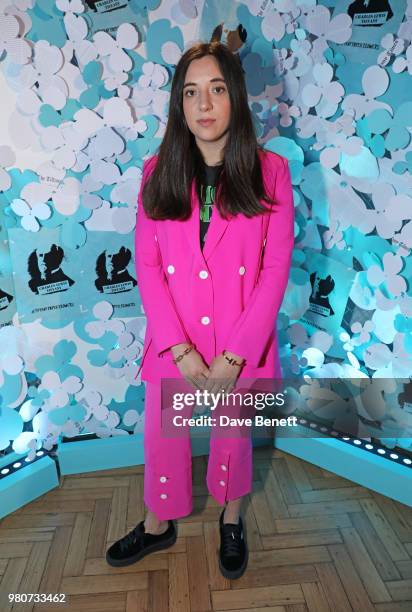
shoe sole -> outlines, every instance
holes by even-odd
[[[108,564],[112,566],[117,567],[127,566],[135,563],[150,553],[165,549],[170,547],[176,542],[177,536],[176,530],[174,534],[170,539],[157,543],[155,543],[143,549],[135,555],[121,560],[113,559],[106,553],[106,560]]]
[[[219,560],[219,567],[221,572],[224,577],[228,579],[233,580],[240,578],[246,570],[248,562],[248,551],[247,549],[244,561],[242,565],[239,569],[231,571],[224,568],[221,562],[220,557]]]

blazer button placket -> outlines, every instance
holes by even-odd
[[[211,275],[204,258],[198,260],[198,262],[194,269],[195,278],[194,281],[195,294],[194,306],[196,314],[196,318],[199,324],[199,333],[201,333],[204,339],[204,345],[210,347],[211,354],[215,355],[216,351],[216,343],[214,319],[214,311],[213,284]]]
[[[224,490],[225,500],[226,498],[227,491],[228,485],[228,481],[229,477],[227,465],[223,462],[218,464],[219,467],[217,472],[217,477],[219,480],[219,484],[222,489],[223,492]],[[219,469],[220,467],[220,472],[219,474]]]

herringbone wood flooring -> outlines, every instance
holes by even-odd
[[[136,525],[145,515],[143,500],[143,466],[64,477],[60,487],[0,521],[0,612],[62,610],[108,612],[154,611],[201,612],[211,610],[283,612],[323,611],[392,612],[412,610],[412,509],[274,448],[259,448],[254,451],[254,491],[243,506],[250,552],[248,569],[241,579],[231,582],[221,576],[217,562],[219,505],[208,494],[205,484],[207,456],[193,459],[194,513],[178,522],[178,539],[173,548],[150,555],[133,566],[117,569],[107,566],[104,557],[106,547]],[[11,593],[67,593],[68,604],[16,604],[11,609],[7,595]]]

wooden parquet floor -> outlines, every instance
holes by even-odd
[[[64,477],[59,487],[0,521],[0,612],[67,610],[78,612],[131,612],[142,611],[165,612],[247,611],[252,612],[350,612],[396,612],[412,610],[412,509],[276,449],[267,447],[254,450],[254,492],[245,501],[243,511],[250,553],[248,569],[241,579],[229,582],[219,573],[217,553],[219,543],[218,522],[221,508],[208,493],[205,484],[207,457],[193,458],[194,513],[178,521],[178,539],[173,548],[152,554],[133,566],[117,569],[108,566],[104,558],[106,547],[133,528],[145,515],[143,500],[143,466]],[[66,593],[68,604],[9,604],[7,595],[11,593]]]

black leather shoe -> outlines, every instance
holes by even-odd
[[[145,532],[144,521],[141,521],[133,530],[113,544],[108,550],[106,554],[106,559],[108,564],[116,567],[129,565],[136,562],[148,554],[157,551],[168,548],[176,542],[177,535],[175,525],[173,521],[169,519],[169,526],[163,534],[156,535]]]
[[[224,577],[233,580],[241,577],[247,567],[248,557],[248,553],[247,544],[244,538],[244,532],[242,518],[239,516],[239,524],[234,524],[230,523],[224,524],[223,519],[225,510],[223,508],[219,522],[221,545],[220,543],[219,562],[220,570]]]

